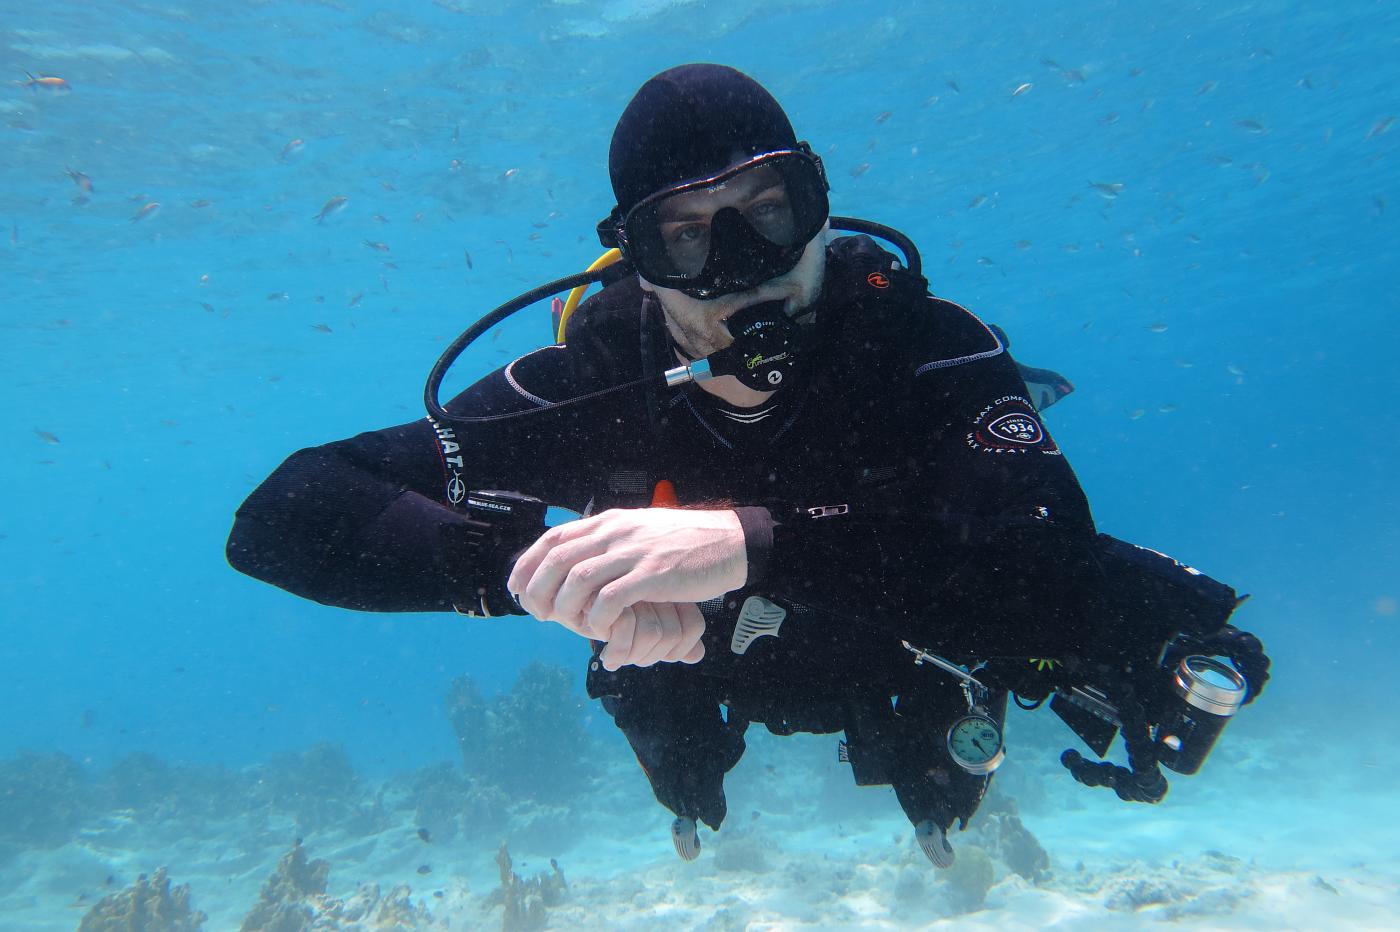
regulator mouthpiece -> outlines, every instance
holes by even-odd
[[[725,323],[733,338],[731,345],[696,362],[669,370],[665,373],[668,386],[678,385],[688,381],[703,381],[719,375],[733,375],[748,387],[762,391],[772,391],[781,387],[792,371],[798,354],[799,330],[785,313],[785,301],[777,300],[754,305],[736,312]]]

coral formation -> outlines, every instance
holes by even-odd
[[[584,700],[574,689],[573,676],[566,668],[534,662],[522,670],[510,692],[486,702],[470,676],[456,677],[445,702],[467,774],[508,792],[513,799],[524,798],[547,803],[568,803],[584,790],[594,771],[588,753],[590,740],[584,728]]]
[[[534,932],[545,928],[547,923],[547,908],[561,904],[564,900],[568,889],[563,873],[554,859],[550,861],[552,874],[542,873],[526,881],[513,871],[512,861],[506,845],[502,844],[495,858],[500,872],[500,888],[491,895],[488,904],[503,906],[503,932]]]
[[[995,871],[991,858],[984,849],[976,845],[960,845],[957,849],[957,857],[952,867],[937,874],[947,892],[950,903],[958,912],[972,911],[981,908],[995,878]]]
[[[330,866],[328,861],[321,859],[309,861],[299,838],[279,861],[276,870],[263,885],[258,902],[244,919],[239,932],[298,932],[309,929],[319,906],[319,899],[325,892]]]
[[[416,824],[428,830],[433,837],[442,842],[450,842],[461,831],[477,834],[497,835],[505,828],[512,799],[504,789],[486,784],[480,779],[465,775],[445,761],[422,768],[393,781],[396,791],[402,794],[404,805],[414,809]]]
[[[325,894],[330,867],[325,859],[309,861],[299,839],[279,861],[276,871],[263,885],[259,901],[241,923],[240,932],[364,932],[371,929],[383,932],[418,932],[446,927],[446,922],[437,923],[424,905],[415,906],[410,898],[411,888],[400,884],[381,896],[379,884],[362,884],[355,893],[345,897],[330,897]]]
[[[988,797],[979,823],[983,840],[990,852],[1000,859],[1010,870],[1033,883],[1043,883],[1050,878],[1050,858],[1043,847],[1021,820],[1015,800],[1003,794],[996,794]]]
[[[412,904],[410,886],[402,884],[393,887],[387,894],[381,895],[379,884],[362,884],[354,894],[343,898],[320,898],[314,919],[308,927],[309,932],[358,932],[363,929],[381,932],[409,932],[446,927],[446,922],[436,923],[425,906]]]
[[[80,764],[66,754],[54,752],[42,754],[26,753],[0,764],[0,856],[7,856],[29,847],[50,848],[65,844],[87,817],[95,811],[89,779]]]
[[[360,781],[343,748],[335,744],[319,743],[303,753],[278,754],[265,766],[258,768],[257,775],[262,793],[276,809],[289,811],[294,815],[298,831],[309,833],[329,827],[360,814],[358,803],[362,795]]]
[[[166,870],[163,866],[150,878],[142,874],[132,886],[123,891],[105,897],[91,908],[81,919],[77,932],[200,932],[207,917],[204,912],[191,909],[188,883],[172,888]]]

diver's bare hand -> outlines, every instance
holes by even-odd
[[[735,511],[642,508],[611,510],[549,529],[518,559],[508,581],[509,590],[516,594],[523,608],[538,619],[557,622],[584,636],[600,637],[624,612],[639,603],[699,603],[742,587],[748,574],[743,530]]]
[[[702,638],[705,628],[704,618],[695,603],[663,603],[639,602],[623,611],[607,632],[607,644],[599,656],[605,668],[614,671],[625,665],[647,667],[659,662],[678,662],[693,664],[704,658],[705,650]]]

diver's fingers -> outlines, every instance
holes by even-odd
[[[560,546],[589,536],[595,528],[595,522],[591,519],[579,519],[548,529],[520,555],[510,573],[507,583],[508,591],[519,595],[524,593],[547,555]]]
[[[603,629],[589,627],[589,619],[599,617],[589,613],[601,587],[626,574],[631,567],[630,561],[612,552],[593,553],[591,549],[602,544],[593,537],[564,546],[580,548],[579,553],[590,553],[588,557],[573,564],[562,581],[553,598],[553,618],[572,628],[584,631]]]
[[[574,630],[582,630],[582,619],[575,610],[573,615],[560,611],[557,604],[561,589],[573,582],[565,595],[568,602],[576,606],[582,605],[588,596],[579,597],[576,593],[598,569],[591,564],[605,551],[605,543],[594,538],[587,536],[552,546],[544,555],[522,590],[510,590],[517,593],[522,607],[540,620],[559,621]],[[575,578],[583,566],[582,575]]]
[[[676,603],[675,605],[682,630],[680,642],[668,659],[686,663],[697,663],[704,655],[704,646],[702,640],[706,627],[704,617],[695,603]]]
[[[612,626],[609,641],[599,656],[606,670],[615,671],[625,664],[630,653],[635,633],[636,621],[634,612],[630,609],[626,609]]]
[[[620,613],[623,608],[645,601],[653,601],[649,590],[656,588],[657,581],[655,576],[636,572],[629,572],[598,587],[592,605],[588,607],[583,623],[587,628],[603,624]]]
[[[636,621],[631,648],[625,662],[638,666],[651,666],[647,659],[653,653],[662,637],[663,629],[654,607],[650,604],[641,603],[631,606]]]
[[[681,644],[683,630],[676,603],[649,603],[640,603],[633,609],[639,613],[648,611],[656,621],[658,636],[650,650],[635,661],[638,666],[650,666],[659,662],[672,660],[674,652]]]

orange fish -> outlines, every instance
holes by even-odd
[[[37,77],[25,70],[28,80],[22,84],[32,89],[43,88],[56,91],[72,91],[72,86],[64,79],[57,76],[41,75]]]
[[[343,209],[350,199],[346,196],[337,196],[330,197],[321,210],[313,219],[320,224],[326,218],[334,214]]]
[[[93,193],[94,189],[91,179],[83,173],[69,168],[65,168],[66,173],[75,184],[83,191],[90,194]]]
[[[130,218],[130,222],[137,222],[148,218],[160,210],[161,205],[157,202],[152,201],[143,206]]]

